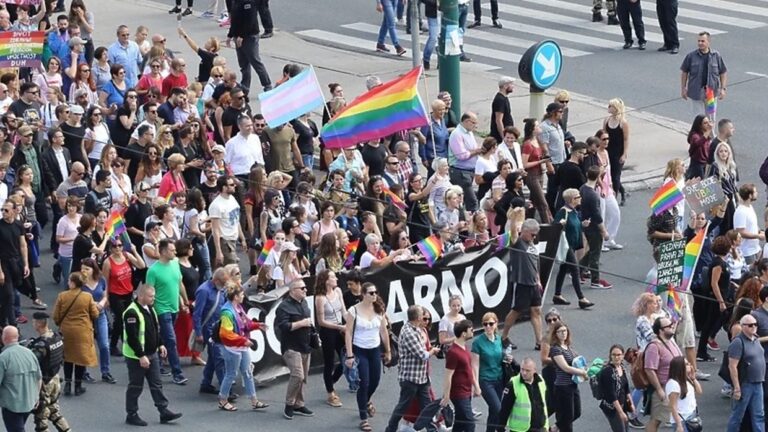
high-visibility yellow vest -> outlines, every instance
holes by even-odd
[[[139,305],[134,300],[124,311],[122,319],[124,320],[127,312],[131,310],[135,312],[138,318],[139,330],[139,341],[143,348],[144,347],[145,341],[145,323],[143,314]],[[124,324],[123,329],[123,344],[122,353],[127,358],[138,360],[139,358],[127,342],[127,335]],[[153,307],[148,308],[154,316],[157,322],[157,317]]]
[[[515,394],[515,403],[507,422],[507,428],[513,432],[527,432],[530,428],[532,407],[528,391],[519,374],[511,379],[512,387]],[[546,392],[546,386],[543,380],[539,378],[538,386],[544,405],[544,410],[545,422],[544,429],[548,430],[548,416],[545,398]]]

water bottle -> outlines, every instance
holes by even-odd
[[[513,350],[510,344],[504,349],[504,353],[503,362],[506,363],[511,363],[513,359]]]

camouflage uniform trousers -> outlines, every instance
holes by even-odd
[[[607,11],[607,15],[610,17],[612,16],[616,16],[616,0],[605,0],[606,7]],[[603,0],[593,0],[593,7],[592,12],[596,14],[596,13],[600,13],[603,7]]]
[[[47,432],[49,429],[48,422],[52,422],[59,432],[68,432],[71,430],[66,420],[61,413],[58,401],[61,394],[61,384],[58,376],[54,376],[50,381],[42,386],[38,405],[32,412],[34,416],[35,431],[40,432]]]

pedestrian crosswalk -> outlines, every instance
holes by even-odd
[[[462,69],[468,71],[491,71],[518,63],[526,49],[538,41],[549,39],[555,40],[561,47],[563,56],[571,58],[580,57],[599,52],[622,49],[623,39],[620,27],[591,22],[591,2],[571,0],[499,0],[499,21],[504,29],[497,29],[487,25],[468,30],[464,36],[464,50],[474,61],[470,63],[462,63]],[[678,28],[681,39],[695,39],[698,32],[707,31],[714,36],[731,32],[757,29],[768,25],[768,0],[742,0],[738,1],[722,0],[679,0],[678,17]],[[357,21],[340,23],[337,29],[310,29],[296,32],[300,37],[325,44],[360,51],[373,51],[381,23]],[[640,0],[649,48],[662,44],[663,39],[655,11],[656,5],[653,0]],[[412,38],[399,27],[398,34],[401,46],[408,48]],[[490,24],[490,4],[482,4],[485,23]],[[426,34],[420,34],[422,47],[427,38]],[[468,22],[472,22],[473,14],[470,7]]]

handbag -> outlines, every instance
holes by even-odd
[[[313,324],[310,328],[309,333],[309,346],[313,349],[317,349],[321,348],[322,344],[319,334],[314,325]]]
[[[690,418],[686,419],[681,416],[682,420],[685,425],[687,432],[701,432],[703,429],[703,427],[701,418],[696,411]]]
[[[205,349],[206,346],[205,341],[201,342],[196,341],[197,335],[194,328],[190,334],[188,342],[188,346],[192,351],[201,352]],[[216,300],[214,304],[204,319],[201,325],[201,328],[204,328],[211,318],[216,310],[220,300],[220,296],[218,291],[216,295]]]
[[[638,352],[634,360],[631,365],[630,374],[633,386],[638,389],[643,389],[648,387],[650,383],[649,384],[648,378],[645,371],[644,362],[645,353],[643,350],[642,352]]]

